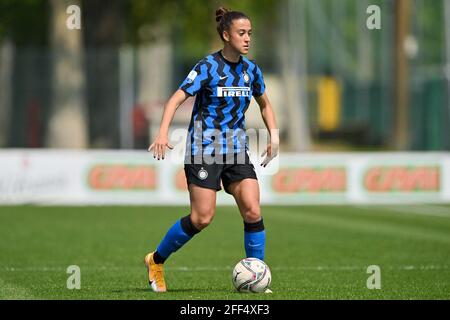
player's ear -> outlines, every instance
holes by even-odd
[[[230,41],[230,37],[228,31],[223,31],[223,37],[226,42]]]

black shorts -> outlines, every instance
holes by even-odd
[[[227,193],[230,193],[228,188],[231,183],[243,180],[248,178],[257,180],[255,169],[247,153],[245,153],[245,156],[242,156],[243,162],[237,162],[235,156],[233,161],[222,161],[222,163],[215,163],[209,164],[203,160],[199,163],[192,158],[191,158],[189,163],[185,163],[184,168],[188,186],[191,183],[201,187],[221,191],[221,181],[222,181],[224,188]]]

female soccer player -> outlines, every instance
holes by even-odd
[[[262,156],[267,155],[261,165],[265,167],[278,154],[279,138],[274,112],[266,94],[262,72],[254,62],[242,56],[247,54],[250,48],[252,29],[250,20],[245,14],[220,7],[216,12],[217,30],[224,44],[223,49],[209,55],[198,62],[178,89],[166,103],[158,135],[148,149],[159,160],[165,158],[166,148],[173,149],[168,139],[168,129],[178,107],[190,96],[196,96],[186,143],[185,171],[190,197],[190,214],[181,218],[170,228],[155,251],[147,254],[144,260],[147,268],[150,287],[156,292],[166,292],[166,286],[163,270],[163,264],[168,257],[211,223],[215,213],[217,191],[221,190],[221,180],[226,192],[234,197],[244,222],[244,244],[247,257],[255,257],[263,260],[265,251],[265,232],[260,210],[259,187],[254,167],[249,158],[244,114],[248,108],[252,95],[257,100],[265,126],[269,129],[270,141]]]

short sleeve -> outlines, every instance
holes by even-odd
[[[187,93],[192,96],[196,95],[201,88],[205,85],[208,78],[208,64],[203,60],[196,64],[182,83],[179,88]]]
[[[265,90],[265,85],[263,75],[261,69],[256,65],[255,64],[254,79],[252,84],[253,86],[252,93],[254,97],[258,97],[264,94]]]

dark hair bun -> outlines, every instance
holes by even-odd
[[[229,10],[223,7],[219,7],[216,11],[216,22],[220,22],[223,17],[226,13],[230,12]]]

